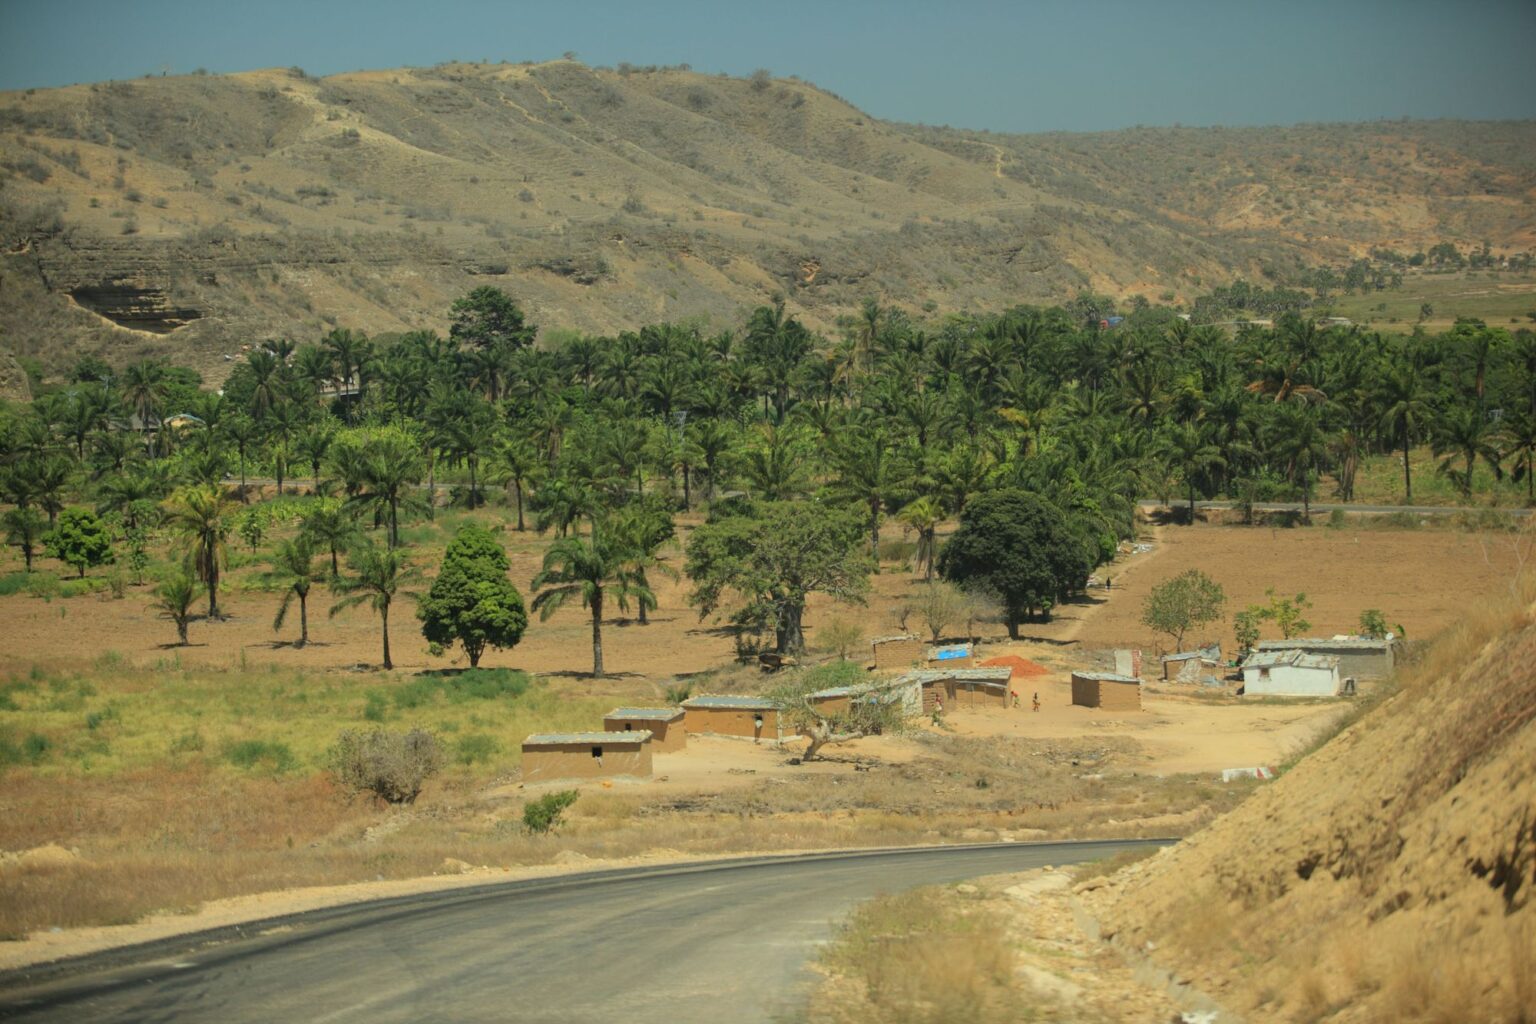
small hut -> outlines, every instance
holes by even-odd
[[[654,753],[670,753],[683,750],[686,746],[685,712],[680,708],[642,708],[620,707],[604,716],[604,729],[608,732],[627,732],[650,731],[652,738],[652,748]]]
[[[906,634],[876,638],[872,642],[872,652],[876,670],[908,668],[919,663],[924,659],[926,646],[918,636]]]
[[[1086,672],[1073,672],[1071,676],[1072,705],[1118,711],[1138,711],[1142,708],[1140,691],[1141,681],[1136,677],[1112,673]]]
[[[648,779],[652,776],[651,732],[642,731],[539,734],[529,736],[522,742],[522,776],[525,783],[539,783],[568,780],[589,780],[624,777]]]
[[[682,706],[686,713],[684,723],[688,734],[710,733],[723,736],[778,741],[787,738],[780,723],[779,705],[771,699],[757,696],[704,695],[684,701]]]

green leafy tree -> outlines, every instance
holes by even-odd
[[[1185,485],[1188,498],[1188,521],[1192,526],[1196,520],[1196,497],[1200,482],[1209,471],[1226,465],[1226,459],[1219,448],[1211,442],[1207,430],[1198,424],[1186,421],[1175,426],[1164,439],[1163,451]]]
[[[1141,615],[1142,623],[1157,632],[1167,634],[1172,640],[1175,652],[1183,649],[1184,636],[1188,631],[1200,628],[1221,617],[1226,597],[1221,586],[1201,571],[1192,569],[1152,587],[1144,602]]]
[[[1265,616],[1265,610],[1259,606],[1252,606],[1234,614],[1234,636],[1239,661],[1245,659],[1258,643],[1261,634],[1260,625]]]
[[[314,584],[325,577],[324,569],[316,565],[317,551],[314,539],[302,533],[298,537],[281,541],[273,553],[269,572],[264,575],[267,582],[281,587],[283,595],[273,622],[274,633],[281,629],[293,602],[297,599],[300,615],[300,637],[293,646],[300,649],[309,643],[307,623],[307,599]]]
[[[1292,598],[1278,595],[1272,587],[1265,591],[1270,603],[1262,611],[1263,618],[1274,621],[1281,631],[1283,638],[1290,639],[1308,631],[1311,627],[1311,623],[1303,617],[1306,610],[1312,607],[1311,603],[1304,593],[1298,593]]]
[[[66,508],[58,516],[55,526],[44,538],[50,554],[76,570],[79,577],[83,578],[86,569],[114,562],[110,531],[96,514],[86,509]]]
[[[396,548],[382,547],[369,541],[356,546],[348,555],[350,574],[333,580],[330,587],[342,596],[330,609],[329,616],[333,617],[339,612],[366,602],[380,618],[382,630],[382,667],[386,670],[393,670],[389,634],[389,616],[391,608],[398,596],[405,592],[402,588],[419,579],[419,572],[408,564],[404,553]]]
[[[752,505],[736,505],[714,509],[708,522],[695,529],[687,545],[686,573],[694,585],[690,600],[706,617],[728,603],[736,603],[745,614],[762,616],[774,625],[776,652],[797,655],[805,651],[804,614],[809,595],[820,592],[840,601],[863,604],[874,565],[862,548],[863,525],[855,515],[811,501],[770,501]]]
[[[1063,512],[1039,495],[1016,489],[1005,489],[982,494],[969,502],[961,514],[958,530],[940,554],[939,567],[941,575],[966,589],[977,589],[997,595],[1003,605],[1010,637],[1018,639],[1018,625],[1025,617],[1038,612],[1048,618],[1051,607],[1082,587],[1094,563]]]
[[[807,738],[807,745],[801,756],[802,761],[816,760],[825,746],[845,743],[865,736],[898,732],[907,725],[907,713],[900,698],[880,681],[871,683],[861,664],[843,660],[788,676],[765,695],[778,704],[780,721],[794,727],[797,733]],[[845,707],[841,702],[832,703],[811,699],[819,690],[851,687],[856,691]]]
[[[188,628],[191,617],[191,607],[197,599],[201,583],[190,574],[178,569],[161,581],[152,591],[152,606],[162,618],[172,621],[176,626],[179,646],[185,646],[189,643]]]
[[[1436,468],[1439,473],[1451,479],[1464,499],[1471,499],[1474,470],[1479,459],[1489,466],[1496,479],[1502,479],[1501,454],[1498,447],[1500,430],[1488,421],[1482,409],[1473,405],[1450,409],[1435,427],[1432,449],[1441,460]]]
[[[1410,448],[1412,441],[1433,414],[1420,371],[1408,362],[1392,368],[1385,377],[1381,390],[1382,426],[1396,436],[1401,445],[1405,486],[1405,503],[1412,504],[1412,479],[1410,459]]]
[[[416,609],[423,624],[423,634],[429,642],[443,648],[460,642],[473,668],[478,666],[486,647],[501,649],[514,647],[524,634],[528,622],[521,595],[507,576],[509,564],[504,550],[488,530],[474,523],[462,527],[448,546],[440,571]]]
[[[327,498],[318,501],[308,507],[301,520],[300,530],[303,535],[309,538],[329,552],[331,565],[331,578],[340,576],[339,553],[349,547],[359,536],[359,529],[350,511],[340,500]]]
[[[0,521],[4,528],[7,543],[18,548],[22,554],[25,564],[25,572],[33,572],[33,559],[48,532],[47,519],[34,508],[20,507],[6,511]]]

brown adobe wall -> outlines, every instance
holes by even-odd
[[[920,663],[925,659],[927,646],[919,637],[912,636],[878,642],[872,645],[874,662],[877,670],[906,668]]]
[[[671,753],[683,750],[686,746],[687,731],[684,718],[669,722],[652,719],[616,719],[604,718],[604,730],[610,732],[641,731],[650,731],[652,735],[650,745],[654,753]]]
[[[627,743],[621,748],[601,745],[571,743],[524,749],[522,759],[523,782],[540,782],[631,777],[649,779],[653,775],[650,743],[641,743],[637,746]],[[602,751],[602,757],[592,756],[595,748]]]

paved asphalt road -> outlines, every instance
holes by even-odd
[[[650,1024],[765,1021],[797,1003],[811,980],[805,963],[855,901],[883,892],[989,874],[1102,858],[1141,841],[1025,845],[1009,844],[764,859],[742,863],[623,871],[501,884],[360,905],[247,927],[243,936],[186,939],[88,959],[48,980],[46,972],[0,977],[0,1019],[23,1021],[327,1022],[502,1022]]]

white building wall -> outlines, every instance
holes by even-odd
[[[1302,667],[1281,665],[1270,668],[1267,673],[1267,678],[1261,676],[1262,669],[1254,668],[1244,668],[1245,695],[1312,696],[1336,696],[1340,688],[1340,680],[1337,668]]]

